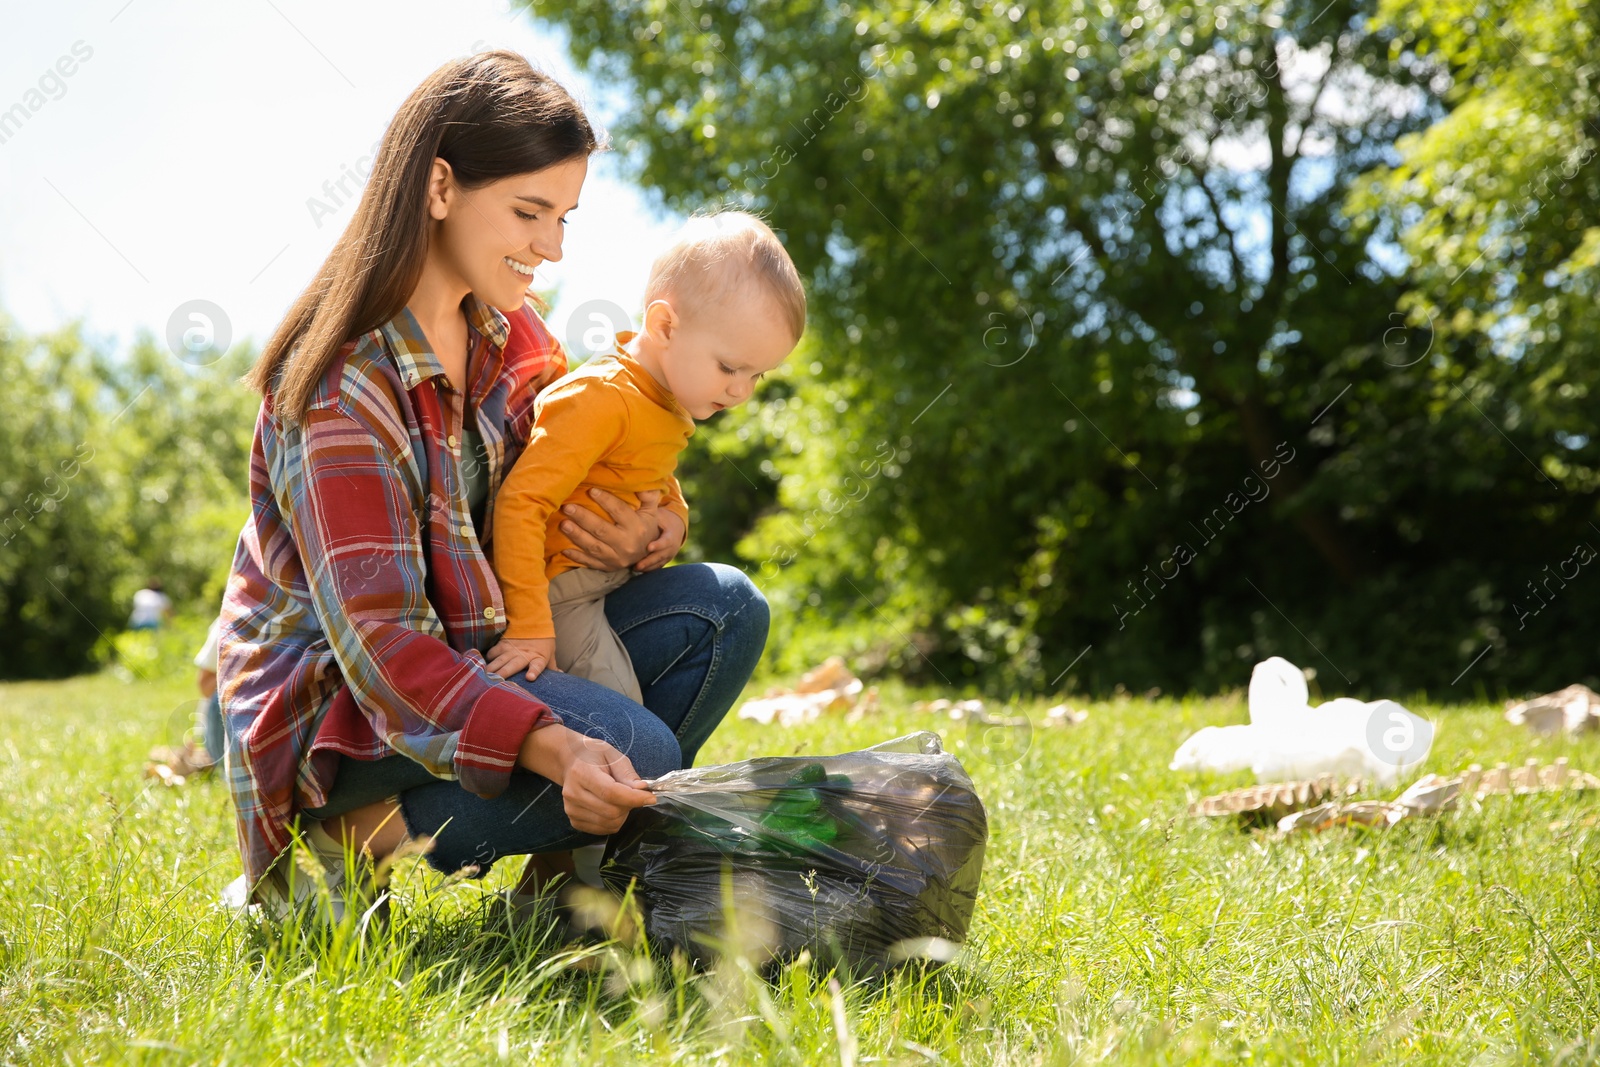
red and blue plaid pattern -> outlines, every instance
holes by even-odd
[[[246,875],[253,885],[290,841],[289,827],[296,811],[325,803],[341,755],[369,760],[400,752],[479,795],[493,796],[505,788],[522,742],[532,729],[557,721],[548,708],[519,687],[488,673],[482,654],[505,628],[503,601],[489,561],[472,524],[460,464],[464,405],[410,310],[345,346],[329,368],[300,426],[278,420],[269,395],[261,407],[254,435],[250,473],[252,513],[241,532],[224,600],[218,687],[228,726],[226,765]],[[496,492],[528,441],[537,393],[567,370],[566,355],[530,305],[509,317],[468,296],[470,398],[489,458],[489,513]]]

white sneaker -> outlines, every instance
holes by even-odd
[[[302,837],[320,864],[327,892],[325,897],[319,892],[318,879],[309,873],[293,868],[293,856],[283,857],[268,873],[257,887],[254,902],[243,874],[226,887],[221,894],[221,906],[235,912],[247,912],[254,903],[260,906],[263,914],[274,921],[281,921],[296,912],[326,908],[326,917],[336,925],[352,912],[364,918],[370,913],[381,925],[388,921],[390,899],[386,885],[380,884],[372,861],[366,856],[349,857],[345,849],[317,823],[309,823],[302,830]]]
[[[253,900],[245,875],[241,875],[226,886],[220,895],[219,905],[227,910],[239,914],[259,914],[274,921],[281,921],[295,911],[315,908],[318,904],[316,882],[312,875],[297,869],[294,873],[292,897],[284,875],[275,867],[261,882]],[[336,923],[341,921],[346,910],[344,895],[330,885],[328,896],[329,916]]]
[[[241,875],[226,886],[220,895],[219,903],[222,908],[231,912],[242,913],[248,910],[252,905],[249,896],[249,891],[245,876]]]

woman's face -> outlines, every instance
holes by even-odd
[[[435,182],[430,192],[429,214],[436,222],[430,256],[438,255],[441,265],[484,302],[508,314],[519,310],[539,264],[561,260],[565,216],[576,207],[587,172],[587,158],[577,158],[542,170],[501,179],[468,192],[449,180]]]

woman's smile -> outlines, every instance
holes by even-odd
[[[510,256],[505,256],[503,260],[507,267],[515,273],[526,283],[530,282],[537,266],[527,264]]]

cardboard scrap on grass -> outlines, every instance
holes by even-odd
[[[825,712],[845,712],[848,721],[854,722],[878,708],[878,695],[876,687],[868,689],[849,671],[841,657],[833,656],[803,675],[792,689],[772,688],[762,697],[748,701],[739,709],[738,717],[767,725],[775,722],[782,727],[814,721]]]
[[[1373,800],[1346,802],[1333,801],[1287,815],[1277,823],[1278,832],[1286,834],[1298,831],[1321,830],[1341,825],[1358,825],[1372,827],[1387,827],[1413,815],[1432,815],[1455,808],[1461,791],[1461,780],[1430,774],[1419,779],[1392,801]]]
[[[181,746],[162,745],[152,749],[145,765],[144,777],[157,779],[164,785],[170,787],[181,787],[190,779],[211,772],[218,764],[210,760],[202,748],[191,741]]]
[[[1385,828],[1407,818],[1436,815],[1456,809],[1462,797],[1476,800],[1489,795],[1524,795],[1538,793],[1591,791],[1600,789],[1600,777],[1569,767],[1564,757],[1545,765],[1533,759],[1515,770],[1503,763],[1488,771],[1475,764],[1459,775],[1448,777],[1435,774],[1424,775],[1393,800],[1346,800],[1363,788],[1360,779],[1342,783],[1327,775],[1311,780],[1258,785],[1204,798],[1191,805],[1190,814],[1202,817],[1236,817],[1247,824],[1274,824],[1281,834],[1321,830],[1350,825]]]
[[[1049,726],[1070,726],[1080,724],[1088,719],[1088,711],[1081,709],[1074,709],[1065,704],[1060,704],[1047,709],[1044,725]]]
[[[955,701],[943,698],[929,701],[919,701],[912,704],[911,709],[915,713],[944,714],[954,721],[969,717],[975,717],[987,714],[986,706],[981,699],[967,699]]]
[[[1275,825],[1283,816],[1339,798],[1354,795],[1360,792],[1364,784],[1359,778],[1342,783],[1334,775],[1323,775],[1313,779],[1259,784],[1204,798],[1190,805],[1190,815],[1202,817],[1218,817],[1235,816],[1248,825]]]
[[[1525,725],[1540,735],[1550,735],[1564,730],[1571,735],[1595,729],[1600,723],[1600,695],[1585,685],[1573,685],[1564,689],[1509,706],[1504,717],[1513,724]]]

